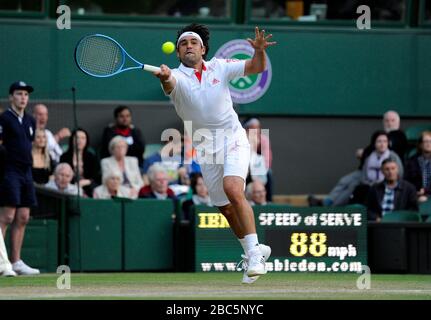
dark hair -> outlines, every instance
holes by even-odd
[[[206,48],[205,53],[203,56],[203,59],[206,60],[207,55],[209,52],[209,38],[210,40],[209,31],[207,27],[207,26],[200,24],[193,23],[193,24],[188,25],[183,28],[177,32],[176,47],[178,47],[178,40],[182,33],[186,32],[187,31],[191,31],[196,33],[201,37],[204,47]]]
[[[114,116],[115,120],[118,116],[118,114],[125,110],[129,110],[127,111],[131,112],[130,108],[126,106],[122,105],[121,105],[117,107],[116,107],[113,114],[114,114]]]
[[[197,194],[196,187],[197,183],[199,178],[203,178],[202,174],[200,172],[196,172],[192,174],[190,179],[191,187],[193,194]]]
[[[382,135],[386,136],[388,139],[388,146],[390,149],[389,140],[389,135],[383,130],[378,130],[373,133],[370,140],[370,144],[365,148],[361,157],[360,162],[359,169],[361,170],[365,162],[365,161],[375,149],[375,144],[378,137]]]
[[[383,168],[385,164],[390,163],[396,163],[398,167],[398,163],[394,157],[389,157],[383,161],[381,165],[381,168]]]
[[[388,138],[388,144],[389,142],[389,137],[387,133],[383,130],[379,130],[374,132],[371,138],[370,145],[373,149],[374,151],[375,147],[375,144],[379,136],[386,136],[387,140]]]
[[[69,138],[68,148],[66,152],[67,153],[73,154],[74,146],[74,139],[77,134],[78,131],[84,132],[85,136],[86,134],[86,139],[87,141],[83,151],[84,154],[87,150],[90,144],[90,140],[88,132],[84,129],[82,128],[78,128],[73,130],[70,137]]]

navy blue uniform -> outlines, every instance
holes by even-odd
[[[16,112],[11,108],[0,115],[0,139],[5,150],[5,161],[4,177],[0,187],[0,206],[23,207],[29,207],[37,205],[32,175],[32,143],[35,133],[35,122],[34,118],[26,113],[21,119]]]

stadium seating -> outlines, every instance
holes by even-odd
[[[144,155],[144,159],[145,159],[151,155],[157,152],[162,149],[163,145],[159,143],[154,143],[152,144],[146,144],[145,149]]]
[[[404,210],[400,210],[398,211],[394,211],[390,213],[385,214],[382,219],[382,222],[420,222],[421,220],[420,216],[417,212]]]
[[[419,204],[419,212],[422,217],[423,221],[426,221],[427,219],[427,218],[431,217],[431,200],[429,200],[425,202]]]
[[[409,142],[417,142],[422,132],[427,130],[431,130],[431,125],[429,124],[425,125],[419,125],[413,126],[406,128],[405,133],[407,138]]]

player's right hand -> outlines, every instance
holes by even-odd
[[[167,80],[171,77],[171,69],[166,65],[162,64],[160,67],[160,72],[155,72],[154,75],[159,78],[161,82],[165,82]]]

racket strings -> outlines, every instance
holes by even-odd
[[[123,63],[123,56],[121,48],[114,42],[106,38],[98,37],[89,37],[81,42],[77,52],[78,57],[77,61],[81,68],[90,73],[101,76],[113,74],[120,69]]]

